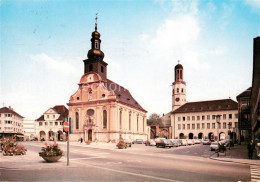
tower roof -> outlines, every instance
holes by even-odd
[[[175,71],[177,69],[181,69],[179,68],[183,69],[183,66],[181,64],[177,64],[175,67]]]

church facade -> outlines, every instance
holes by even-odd
[[[69,108],[69,119],[71,127],[70,141],[77,141],[82,138],[84,141],[113,142],[117,141],[121,135],[125,139],[132,139],[130,140],[141,139],[146,140],[148,136],[148,128],[146,122],[146,115],[147,111],[141,107],[141,105],[134,99],[129,91],[125,88],[112,81],[107,78],[107,63],[103,60],[104,54],[101,50],[101,43],[100,34],[97,30],[97,21],[95,25],[95,30],[92,34],[91,43],[91,48],[88,52],[87,59],[83,60],[84,64],[84,73],[80,80],[78,90],[71,96],[68,104]]]

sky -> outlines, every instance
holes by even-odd
[[[91,47],[90,40],[95,24],[95,14],[98,13],[98,30],[101,35],[101,49],[105,54],[104,61],[108,63],[108,78],[128,89],[141,106],[148,111],[148,116],[152,113],[168,113],[171,109],[172,82],[174,81],[174,66],[180,61],[184,68],[184,79],[186,83],[186,100],[189,102],[230,98],[236,101],[236,96],[252,85],[253,38],[260,36],[260,0],[228,0],[224,1],[202,0],[141,0],[99,0],[95,1],[83,0],[0,0],[0,106],[10,106],[26,119],[38,119],[47,109],[56,105],[66,105],[69,101],[70,96],[76,92],[80,79],[84,72],[83,60],[87,58],[87,52]]]

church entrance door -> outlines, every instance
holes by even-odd
[[[92,129],[88,130],[88,141],[92,141],[92,130],[90,130]]]

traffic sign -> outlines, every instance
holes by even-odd
[[[65,132],[68,132],[69,130],[69,122],[64,122],[63,126],[65,127],[63,128]]]

